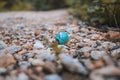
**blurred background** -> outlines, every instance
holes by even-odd
[[[107,25],[111,27],[119,27],[120,29],[120,0],[0,0],[0,10],[1,12],[10,11],[44,11],[58,9],[67,8],[70,14],[71,14],[77,18],[81,19],[81,20],[90,22],[91,23],[95,23],[95,26],[99,24],[102,25]]]
[[[14,10],[12,11],[26,10],[32,10],[36,11],[43,10],[49,10],[63,8],[65,8],[69,5],[65,2],[68,0],[59,0],[61,1],[55,0],[0,0],[0,10],[3,11],[7,11]]]

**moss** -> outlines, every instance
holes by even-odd
[[[1,0],[0,3],[0,11],[4,11],[9,10],[7,11],[11,10],[15,10],[13,11],[20,10],[49,10],[54,9],[63,8],[67,6],[65,1],[67,0],[59,0],[61,1],[53,0]]]
[[[72,7],[69,9],[70,13],[74,15],[75,16],[79,17],[81,19],[87,21],[85,20],[92,22],[90,23],[94,22],[98,22],[97,23],[96,25],[101,24],[109,24],[107,25],[114,27],[112,26],[120,27],[120,23],[119,25],[120,21],[120,1],[118,0],[86,0],[88,1],[82,0],[73,0],[75,1],[71,0],[73,1],[72,5],[69,3]]]
[[[58,42],[56,41],[54,41],[51,46],[55,52],[57,56],[61,51],[61,48],[58,47]]]

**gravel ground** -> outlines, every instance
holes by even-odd
[[[101,32],[95,28],[94,27],[86,26],[81,21],[73,20],[72,16],[68,15],[67,11],[65,10],[55,10],[57,11],[37,12],[6,12],[0,13],[0,80],[120,80],[120,43],[118,39],[120,39],[120,32],[112,31],[105,32]],[[64,31],[68,33],[69,37],[69,41],[67,44],[61,45],[53,46],[53,44],[55,40],[55,35],[62,31]]]

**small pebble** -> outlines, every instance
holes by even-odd
[[[30,66],[32,65],[27,61],[22,61],[18,63],[21,68],[21,69],[25,70]]]
[[[3,54],[5,55],[0,55],[0,67],[5,68],[10,66],[11,65],[15,65],[16,64],[16,60],[14,58],[11,54]]]
[[[56,67],[52,62],[48,61],[46,61],[43,67],[44,67],[44,69],[48,72],[52,73],[56,73]]]
[[[38,59],[33,59],[31,58],[28,60],[32,65],[37,66],[43,66],[44,64],[44,62]]]
[[[8,70],[4,68],[0,68],[0,74],[3,73],[4,73]]]
[[[89,42],[91,40],[89,39],[83,39],[83,42]]]
[[[24,50],[21,50],[23,51],[19,51],[18,54],[22,55],[26,53],[28,51]]]
[[[24,24],[15,24],[12,28],[14,31],[19,30],[23,30],[25,26]]]
[[[86,28],[81,28],[80,30],[84,33],[88,33],[90,31]]]
[[[78,34],[82,37],[85,37],[87,35],[84,33],[80,33]]]
[[[62,78],[56,74],[53,74],[45,76],[45,80],[62,80]]]
[[[5,53],[13,54],[23,49],[19,46],[11,46],[5,49]]]
[[[90,47],[84,47],[80,49],[80,52],[85,52],[83,53],[89,52],[93,49]]]
[[[36,41],[34,45],[34,48],[39,49],[44,48],[44,46],[40,41]]]
[[[48,30],[52,30],[52,26],[48,24],[43,24],[42,26],[41,24],[41,28],[40,26],[41,30],[45,31]]]
[[[0,54],[2,54],[2,55],[6,54],[5,51],[5,49],[1,50],[0,49]]]
[[[8,46],[2,41],[0,41],[0,50],[6,48]]]
[[[102,38],[103,37],[98,34],[91,34],[90,37],[92,40],[100,39],[101,41]]]
[[[18,76],[18,80],[29,80],[29,77],[24,73],[20,73]]]
[[[111,54],[113,57],[118,56],[120,55],[120,48],[116,49],[111,51]]]
[[[35,36],[38,36],[39,35],[41,30],[40,29],[36,29],[34,33]]]
[[[51,50],[49,48],[46,50],[42,50],[36,51],[37,55],[36,54],[36,58],[43,60],[46,60],[51,61],[55,60],[55,55],[53,54],[51,54]]]
[[[84,74],[88,74],[88,72],[84,66],[81,64],[83,63],[81,63],[76,59],[73,58],[69,55],[63,53],[59,55],[59,57],[61,61],[61,62],[66,68],[67,69],[72,72],[76,72]]]
[[[22,61],[23,60],[22,55],[16,54],[14,54],[15,59],[19,61]]]
[[[84,63],[86,67],[90,70],[93,70],[94,69],[94,65],[93,65],[91,60],[90,59],[86,59],[85,61],[84,59]]]
[[[91,51],[91,53],[90,54],[92,58],[96,60],[100,59],[108,53],[105,51]]]
[[[24,44],[23,43],[23,48],[29,50],[33,49],[33,44],[29,42],[28,42]]]
[[[115,43],[106,41],[106,42],[101,43],[101,47],[102,46],[107,50],[111,49],[115,46],[117,45]]]

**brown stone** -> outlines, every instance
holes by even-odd
[[[120,39],[120,32],[114,31],[108,31],[106,35],[106,38],[111,41],[113,41],[117,39]]]
[[[20,51],[17,53],[21,55],[26,53],[26,51],[24,50]]]
[[[16,63],[16,61],[12,55],[11,54],[7,54],[5,55],[0,55],[0,67],[6,68],[11,65]]]
[[[94,69],[99,68],[103,66],[104,66],[104,64],[103,60],[99,60],[95,61],[92,61],[93,65],[94,65]]]
[[[36,29],[34,33],[35,36],[38,36],[40,33],[41,32],[40,29]]]

